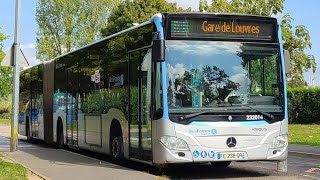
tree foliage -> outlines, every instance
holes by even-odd
[[[173,93],[175,93],[176,99],[181,99],[183,106],[192,106],[192,101],[191,96],[196,92],[203,92],[206,98],[204,102],[205,104],[209,104],[216,100],[218,104],[224,103],[223,102],[230,93],[230,92],[238,90],[240,86],[240,84],[230,80],[230,76],[222,69],[216,66],[211,67],[206,65],[199,69],[193,69],[184,72],[183,76],[179,77],[174,80],[174,86],[172,86],[172,79],[169,80],[168,93],[168,101],[169,105],[173,104]],[[174,89],[171,88],[174,87]]]
[[[10,67],[1,67],[0,65],[0,98],[7,98],[8,96],[12,91],[12,71]],[[1,62],[5,56],[5,55],[2,49],[3,49],[3,45],[1,42],[8,38],[9,37],[0,32],[0,63]],[[1,25],[0,27],[0,31],[2,29]]]
[[[39,27],[37,34],[37,58],[43,61],[52,59],[57,56],[75,49],[94,41],[100,37],[100,30],[106,27],[106,20],[113,8],[118,4],[119,0],[67,0],[69,1],[61,0],[39,0],[36,9],[36,20]]]
[[[265,16],[270,16],[279,12],[282,12],[284,0],[212,0],[211,4],[208,4],[206,0],[200,0],[199,9],[200,11],[215,12],[239,13],[245,14],[249,14]]]
[[[310,69],[315,73],[316,67],[316,62],[314,56],[310,55],[305,52],[306,49],[311,49],[312,45],[311,40],[308,29],[303,25],[299,25],[294,28],[293,29],[292,25],[293,18],[288,15],[284,15],[281,21],[282,31],[283,38],[285,42],[284,47],[285,49],[289,50],[291,58],[290,63],[290,72],[288,78],[288,85],[291,87],[304,86],[305,84],[303,72],[304,72]],[[270,16],[275,15],[282,12],[283,8],[284,0],[212,0],[211,5],[205,0],[200,0],[199,7],[199,11],[216,12],[238,13],[255,15]]]
[[[314,73],[316,70],[316,62],[314,56],[304,53],[305,49],[311,49],[312,46],[311,39],[308,29],[303,25],[299,25],[293,28],[291,24],[294,19],[287,14],[283,16],[281,24],[282,24],[282,29],[283,39],[285,40],[284,49],[287,49],[290,53],[290,71],[289,75],[288,84],[290,87],[294,87],[305,86],[305,83],[303,74],[306,70],[311,69]]]
[[[121,3],[112,11],[108,20],[107,28],[101,30],[103,36],[107,36],[128,28],[133,26],[133,23],[141,23],[149,20],[154,15],[158,13],[169,12],[173,12],[190,11],[190,9],[184,9],[177,7],[175,3],[170,3],[165,0],[136,0],[132,1],[130,0],[126,0]]]

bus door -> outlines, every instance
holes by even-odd
[[[130,154],[130,158],[133,158],[148,161],[152,161],[151,140],[152,139],[151,128],[150,108],[151,102],[151,49],[148,47],[142,49],[131,51],[129,53],[129,91],[130,97],[129,120]]]
[[[77,101],[78,95],[78,84],[79,86],[78,77],[78,69],[77,67],[73,67],[68,69],[67,70],[67,83],[66,104],[66,115],[67,143],[68,145],[77,146],[78,144],[78,99]]]

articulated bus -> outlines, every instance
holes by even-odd
[[[39,65],[25,70],[21,74],[19,133],[31,139],[39,139],[59,146],[87,150],[107,154],[116,159],[124,158],[155,165],[182,163],[210,163],[215,166],[226,167],[233,161],[274,161],[285,164],[288,152],[288,122],[285,68],[286,60],[281,37],[281,29],[276,18],[234,14],[204,13],[164,13],[154,15],[150,20],[117,33]]]

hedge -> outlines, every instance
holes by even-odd
[[[320,88],[316,87],[309,88],[305,88],[301,87],[302,88],[289,88],[287,92],[288,92],[288,105],[289,121],[290,123],[307,124],[315,123],[316,124],[320,124]]]

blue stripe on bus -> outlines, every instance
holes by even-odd
[[[268,122],[263,120],[259,121],[238,121],[224,122],[218,121],[220,122],[211,122],[195,121],[191,122],[190,125],[203,126],[211,126],[224,125],[232,127],[237,126],[251,126],[260,125],[264,125],[268,124]]]
[[[162,89],[163,101],[163,119],[169,119],[168,110],[167,92],[167,88],[163,88],[167,85],[166,72],[166,66],[165,61],[161,63],[162,73],[162,83],[163,87]],[[158,31],[160,35],[160,39],[164,40],[164,33],[163,29],[162,14],[160,17],[160,15],[158,16],[154,16],[153,21],[155,23],[157,30]]]
[[[280,53],[281,63],[283,68],[282,72],[283,76],[284,95],[285,98],[284,103],[285,118],[287,119],[288,118],[287,101],[287,93],[286,82],[285,65],[284,61],[283,44],[281,28],[281,25],[278,25],[278,35],[280,47]]]

